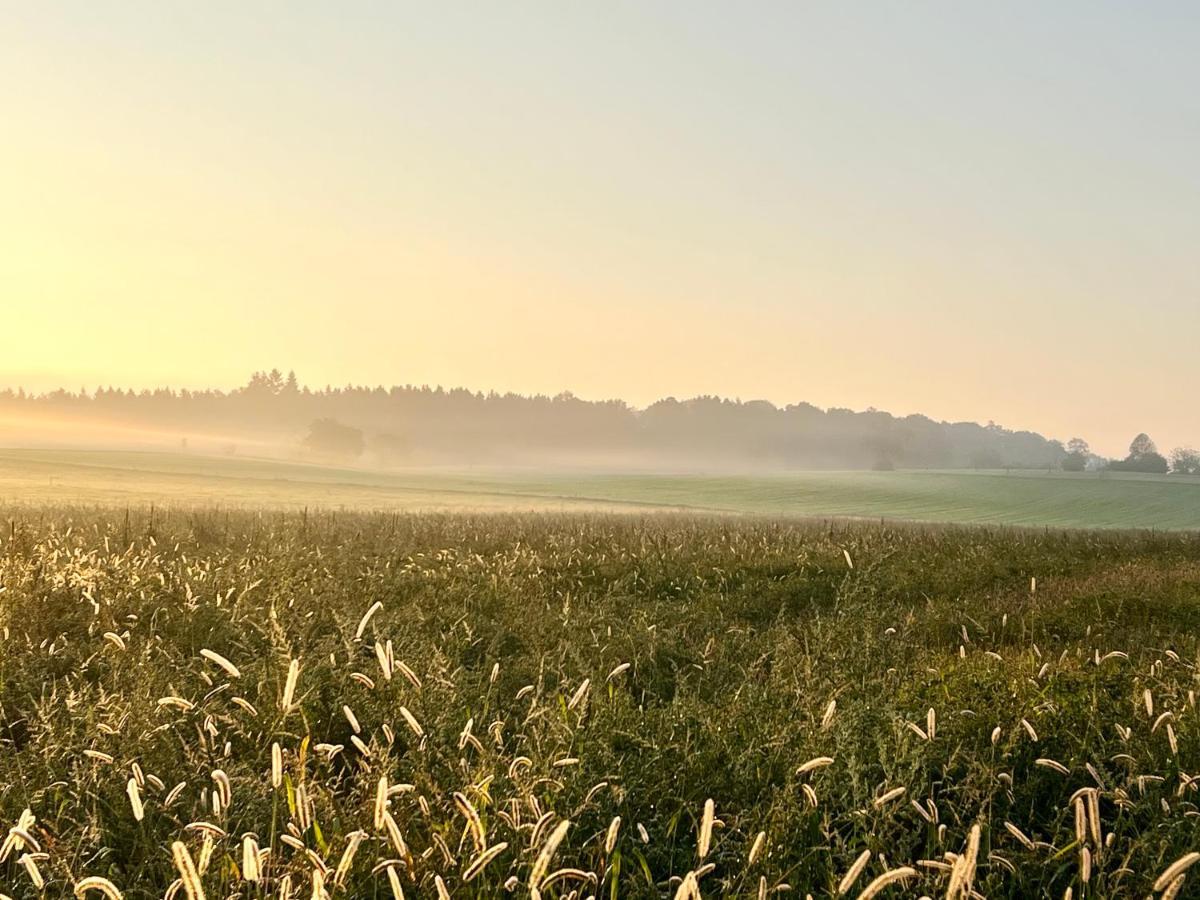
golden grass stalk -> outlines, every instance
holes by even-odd
[[[837,896],[843,896],[849,892],[866,867],[871,857],[871,851],[865,849],[856,859],[847,871],[839,883],[837,890]]]
[[[1174,900],[1180,893],[1187,877],[1181,874],[1173,881],[1166,888],[1162,895],[1161,900]]]
[[[466,820],[476,849],[476,853],[483,853],[487,848],[486,835],[478,812],[472,803],[463,793],[457,791],[453,793],[452,798],[457,808]]]
[[[404,839],[399,827],[392,815],[388,812],[384,814],[384,823],[389,839],[400,858],[404,860],[409,872],[413,871],[413,859],[408,846]]]
[[[814,788],[808,783],[801,784],[802,791],[812,807],[815,808],[819,805],[818,797]]]
[[[698,880],[694,872],[688,872],[681,882],[675,896],[675,900],[701,900],[701,895]]]
[[[206,900],[198,871],[190,853],[185,844],[179,841],[174,841],[171,848],[173,860],[180,877],[183,888],[189,900]]]
[[[174,786],[164,799],[162,804],[164,808],[168,808],[173,805],[176,800],[181,796],[187,785],[187,782],[180,782]]]
[[[376,657],[382,673],[386,681],[390,682],[392,678],[392,668],[385,647],[381,643],[377,641],[374,646]]]
[[[393,900],[405,900],[405,897],[401,882],[394,866],[389,865],[386,869],[389,885],[393,896]]]
[[[25,870],[28,877],[36,889],[40,891],[45,887],[45,880],[41,873],[34,856],[28,853],[19,857],[18,861]]]
[[[462,873],[462,881],[467,884],[480,874],[487,865],[508,848],[508,842],[500,842],[479,853],[467,866]]]
[[[572,710],[584,700],[590,688],[590,679],[585,678],[573,694],[567,705],[568,710]]]
[[[84,900],[88,891],[98,891],[108,900],[122,900],[123,896],[120,890],[108,879],[98,876],[88,876],[76,882],[73,889],[74,896],[80,900]]]
[[[105,640],[122,652],[126,651],[127,647],[125,642],[121,636],[113,632],[110,631],[103,634],[103,639]]]
[[[39,843],[32,833],[18,825],[11,828],[9,833],[10,837],[18,839],[21,844],[26,848],[36,853],[41,852],[41,847]]]
[[[833,757],[823,756],[810,759],[798,768],[796,774],[801,775],[832,765],[835,761]]]
[[[360,620],[356,629],[354,640],[357,641],[361,640],[363,634],[371,618],[381,609],[383,605],[380,601],[376,601],[367,610]]]
[[[922,740],[925,741],[931,740],[929,734],[914,723],[905,721],[905,726]]]
[[[397,661],[391,658],[390,653],[391,641],[388,642],[389,656],[389,667],[394,671],[398,671],[412,684],[414,688],[420,689],[422,685],[422,681],[411,668],[402,660]]]
[[[715,811],[715,803],[710,797],[705,802],[699,828],[698,845],[698,857],[702,860],[706,857],[710,849]]]
[[[294,700],[300,669],[299,659],[292,659],[289,664],[288,672],[286,678],[280,706],[282,711],[286,714],[291,710]]]
[[[213,853],[215,848],[214,835],[208,832],[203,833],[199,857],[196,862],[197,870],[202,878],[211,863]]]
[[[363,840],[368,836],[366,832],[359,830],[354,830],[347,837],[347,844],[336,868],[333,880],[334,884],[342,886],[346,877],[349,872],[358,849]]]
[[[201,656],[212,662],[227,673],[232,678],[237,679],[241,677],[240,670],[228,659],[222,655],[207,648],[203,648],[199,651]]]
[[[618,815],[612,819],[606,833],[604,848],[606,856],[611,854],[616,844],[621,823],[621,817]]]
[[[381,776],[377,783],[377,787],[374,808],[374,827],[378,830],[385,826],[384,818],[388,810],[389,783],[387,776]]]
[[[571,821],[563,819],[553,830],[544,842],[531,870],[528,884],[532,891],[538,891],[559,846],[570,828]]]
[[[184,826],[185,830],[207,836],[223,839],[228,836],[226,831],[220,827],[208,821],[195,821],[189,823]]]
[[[1089,831],[1097,850],[1104,845],[1100,818],[1099,791],[1095,789],[1090,789],[1087,795],[1087,804]]]
[[[1011,822],[1005,820],[1004,825],[1005,829],[1027,849],[1033,851],[1035,848],[1034,842],[1017,826]]]
[[[259,845],[252,835],[244,835],[242,846],[242,878],[249,882],[258,882],[261,876],[259,864]]]
[[[889,790],[875,799],[873,804],[876,809],[882,808],[885,805],[903,796],[906,792],[906,788],[901,786]]]
[[[1172,884],[1176,878],[1180,876],[1200,859],[1200,852],[1193,851],[1186,854],[1176,860],[1159,875],[1153,885],[1154,891],[1162,891]]]
[[[606,678],[606,682],[610,682],[615,678],[622,674],[630,668],[631,664],[627,662],[618,665],[610,672]]]
[[[826,730],[832,725],[837,707],[836,699],[832,699],[829,703],[824,711],[820,725],[821,730]]]
[[[764,845],[766,837],[765,831],[760,831],[752,844],[747,859],[747,867],[753,866],[761,851]]]
[[[972,827],[964,852],[955,860],[946,896],[948,900],[971,896],[981,835],[981,827],[977,824]]]
[[[127,783],[126,791],[135,821],[141,822],[144,817],[144,809],[136,778],[130,778]]]
[[[399,711],[408,726],[418,738],[423,738],[425,733],[421,725],[409,710],[404,706],[400,706]]]
[[[1039,758],[1034,761],[1037,766],[1050,769],[1064,776],[1069,776],[1070,770],[1064,765],[1054,759],[1046,758]]]
[[[900,867],[880,875],[869,883],[859,896],[858,900],[869,900],[886,889],[890,885],[909,880],[917,875],[916,870],[910,867]]]
[[[253,717],[258,717],[258,711],[249,701],[242,697],[238,696],[231,697],[231,703],[232,703],[245,711]]]
[[[219,795],[221,808],[226,809],[230,806],[231,800],[231,783],[227,774],[222,769],[216,769],[211,774],[211,778],[216,785]]]

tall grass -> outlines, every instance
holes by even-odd
[[[1129,896],[1186,891],[1197,838],[1200,737],[1195,706],[1200,540],[1184,536],[801,524],[666,517],[379,516],[180,512],[130,516],[62,509],[14,513],[0,552],[0,886],[11,898],[54,896],[197,897],[598,896],[613,897],[765,896],[788,890],[820,896]]]

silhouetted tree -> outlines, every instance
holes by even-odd
[[[363,434],[359,429],[344,425],[331,418],[316,419],[311,425],[309,432],[303,442],[308,449],[318,454],[342,457],[357,457],[362,455],[365,445]]]
[[[1077,437],[1071,439],[1066,446],[1066,455],[1063,459],[1061,464],[1063,471],[1076,472],[1081,472],[1086,469],[1091,452],[1088,442]]]
[[[1123,461],[1113,461],[1108,467],[1114,470],[1121,471],[1160,474],[1166,474],[1170,467],[1165,457],[1158,453],[1156,445],[1146,433],[1141,433],[1131,442],[1129,455]]]
[[[1171,470],[1174,474],[1191,475],[1200,475],[1200,451],[1187,447],[1180,447],[1172,451],[1171,458]]]
[[[1145,433],[1140,433],[1134,438],[1129,448],[1129,456],[1134,459],[1152,454],[1157,454],[1157,448],[1155,442]]]

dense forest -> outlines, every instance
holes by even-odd
[[[763,401],[741,401],[705,396],[684,400],[668,398],[638,410],[621,401],[585,401],[567,393],[551,396],[526,396],[424,386],[308,388],[294,376],[275,371],[254,374],[245,386],[234,390],[63,390],[35,395],[18,390],[0,391],[0,413],[27,421],[40,418],[78,421],[81,429],[98,424],[155,431],[176,442],[219,435],[227,452],[240,452],[239,441],[266,443],[323,454],[351,456],[382,464],[620,464],[636,466],[794,468],[1046,468],[1060,466],[1067,452],[1061,443],[1027,431],[1013,431],[991,424],[938,422],[921,415],[898,417],[876,410],[821,409],[804,402],[782,407]]]

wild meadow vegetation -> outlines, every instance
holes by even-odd
[[[1200,604],[1200,538],[1189,534],[1101,533],[629,516],[402,515],[186,512],[133,515],[53,509],[13,511],[0,548],[0,892],[11,897],[483,897],[912,896],[947,897],[1182,896],[1199,881],[1200,723],[1195,705]]]

